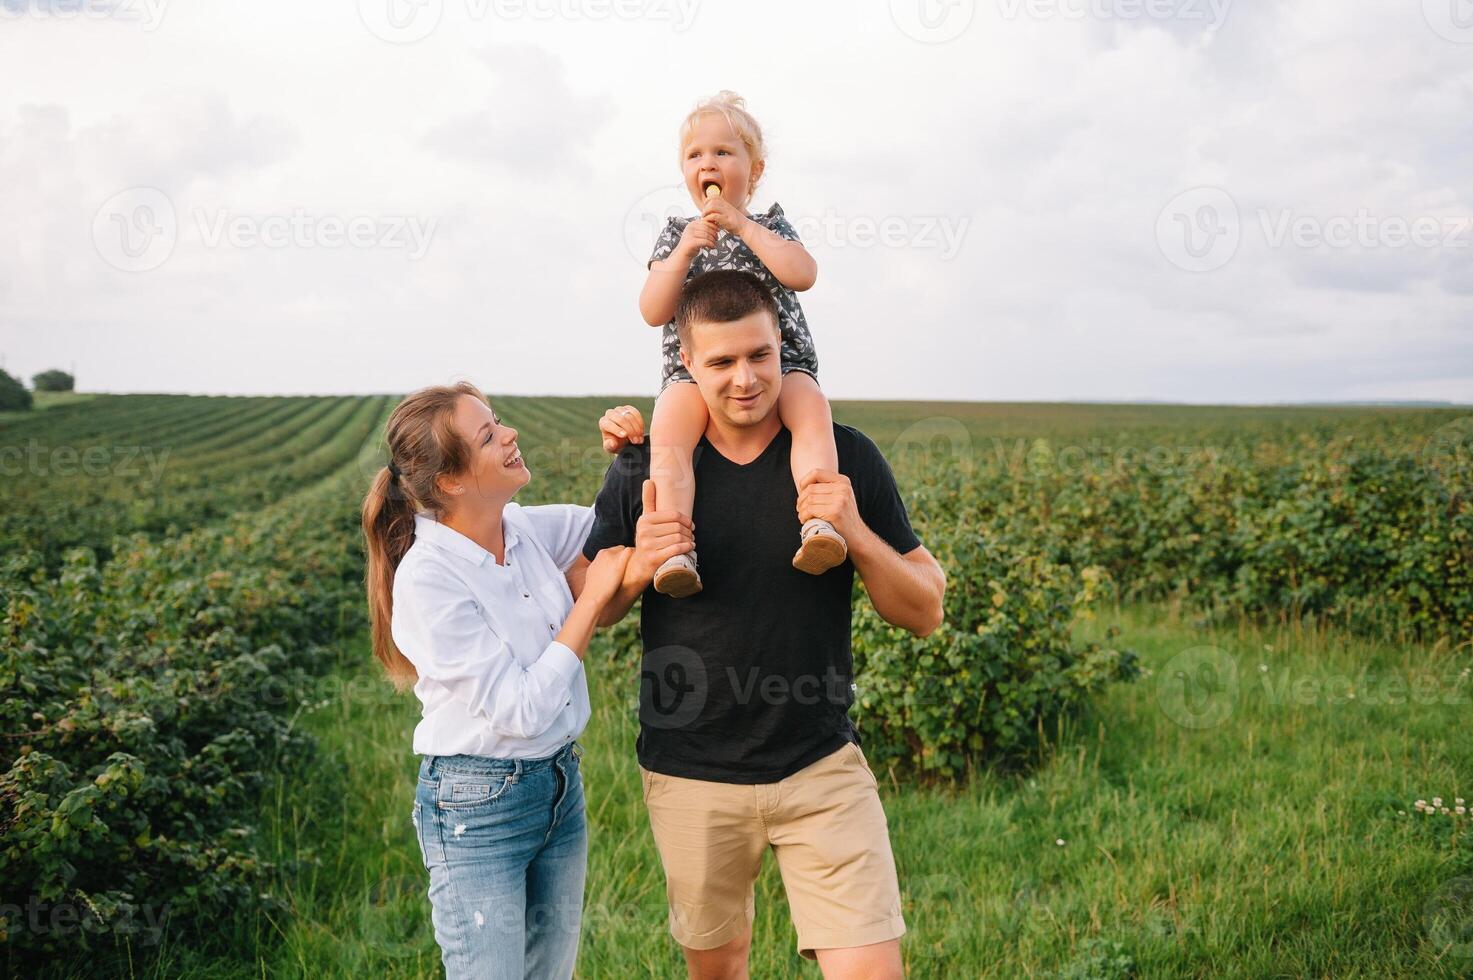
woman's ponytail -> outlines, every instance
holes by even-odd
[[[396,478],[388,467],[383,467],[375,477],[363,503],[362,522],[365,537],[367,558],[366,578],[373,652],[385,668],[391,680],[401,689],[412,684],[417,677],[415,669],[394,644],[391,634],[392,599],[395,570],[413,543],[415,534],[414,507],[396,485]]]
[[[418,675],[412,663],[397,647],[392,638],[393,588],[396,570],[415,540],[415,513],[440,510],[444,504],[436,479],[442,474],[462,473],[469,463],[470,451],[453,427],[456,400],[467,395],[486,401],[479,389],[467,381],[453,385],[425,388],[410,395],[394,409],[385,428],[390,460],[375,476],[362,504],[362,524],[367,562],[365,579],[374,655],[383,665],[391,681],[401,690],[413,684]]]

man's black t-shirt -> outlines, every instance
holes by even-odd
[[[641,671],[639,761],[648,770],[689,778],[747,784],[778,781],[858,738],[846,712],[853,701],[851,646],[851,594],[854,570],[851,560],[817,577],[791,567],[800,537],[796,490],[790,468],[791,433],[784,427],[750,464],[734,464],[703,437],[695,452],[696,489],[693,518],[702,592],[675,600],[648,587],[642,597],[643,658]],[[860,518],[901,555],[919,546],[887,461],[873,442],[856,428],[834,425],[840,472],[850,478]],[[601,548],[633,544],[649,462],[648,442],[626,447],[609,468],[595,503],[595,523],[583,549],[590,560]]]

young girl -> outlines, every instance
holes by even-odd
[[[651,424],[651,475],[661,509],[674,509],[690,518],[694,503],[693,452],[709,422],[706,405],[680,358],[680,345],[673,317],[683,287],[690,278],[719,268],[751,271],[770,287],[779,310],[782,382],[778,405],[781,421],[792,434],[791,467],[796,485],[812,469],[838,470],[831,409],[817,381],[817,356],[796,294],[813,286],[817,266],[777,203],[760,215],[745,211],[765,168],[766,150],[759,125],[735,93],[724,91],[699,103],[682,124],[678,139],[685,187],[700,211],[699,218],[670,218],[655,246],[639,304],[644,318],[652,326],[662,326],[663,377]],[[848,544],[827,520],[806,520],[792,566],[819,575],[846,560]],[[677,598],[701,591],[695,551],[670,558],[656,571],[655,590]]]

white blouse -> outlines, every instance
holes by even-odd
[[[503,510],[504,564],[472,540],[426,514],[415,515],[416,538],[395,572],[391,632],[398,649],[414,664],[419,676],[413,690],[423,704],[423,718],[414,731],[413,750],[422,756],[463,754],[501,758],[540,758],[552,755],[583,732],[591,713],[582,660],[555,639],[574,603],[564,572],[576,561],[593,523],[593,508],[564,504],[526,507],[509,502]]]

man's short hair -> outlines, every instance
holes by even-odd
[[[737,270],[715,270],[697,276],[684,286],[675,313],[675,324],[683,348],[690,349],[690,327],[696,323],[726,323],[735,321],[762,310],[771,316],[775,329],[778,323],[778,307],[769,289],[753,273]]]

